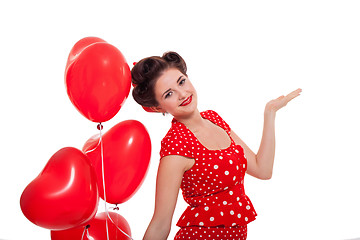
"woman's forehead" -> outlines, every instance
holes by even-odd
[[[156,82],[156,83],[155,87],[159,89],[167,88],[165,90],[178,82],[179,78],[181,78],[183,75],[179,70],[174,68],[170,68],[170,69],[165,70],[160,76]]]

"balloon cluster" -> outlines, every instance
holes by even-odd
[[[115,47],[99,38],[93,37],[88,37],[80,40],[73,46],[67,61],[65,73],[65,82],[67,93],[71,101],[78,111],[89,120],[98,124],[99,133],[86,141],[81,151],[73,147],[62,148],[51,157],[42,171],[24,190],[20,199],[20,205],[24,215],[33,223],[41,227],[51,230],[51,239],[55,240],[66,239],[87,239],[91,240],[116,239],[132,239],[130,227],[125,218],[115,212],[108,212],[106,203],[115,204],[120,204],[130,199],[140,187],[148,169],[151,152],[151,143],[149,134],[143,124],[135,120],[126,120],[115,125],[104,134],[102,134],[102,123],[108,121],[116,115],[128,97],[131,85],[131,76],[129,67],[122,53]],[[97,214],[100,196],[104,200],[106,211]]]

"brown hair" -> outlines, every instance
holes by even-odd
[[[132,82],[134,86],[132,93],[134,100],[139,104],[145,107],[155,107],[159,105],[155,98],[154,87],[157,80],[161,75],[165,71],[170,68],[174,68],[178,69],[181,73],[187,76],[187,70],[186,63],[180,55],[175,52],[165,52],[162,57],[156,56],[148,57],[141,60],[137,63],[135,65],[131,70]]]

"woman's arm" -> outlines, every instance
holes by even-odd
[[[260,179],[270,179],[272,176],[275,152],[275,120],[276,112],[283,107],[287,105],[287,103],[300,94],[302,90],[301,89],[297,89],[286,96],[282,96],[267,103],[264,113],[264,122],[263,133],[259,149],[256,155],[234,132],[231,132],[232,137],[236,143],[241,145],[243,147],[247,160],[248,165],[247,169],[247,173],[251,175]]]
[[[194,160],[186,157],[175,155],[170,155],[162,158],[160,162],[158,170],[156,187],[155,206],[154,214],[145,234],[143,238],[145,240],[160,240],[167,239],[170,232],[172,219],[177,200],[178,195],[180,186],[184,172],[191,168]]]

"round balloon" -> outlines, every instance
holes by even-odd
[[[111,219],[111,221],[107,216],[105,212],[97,214],[95,218],[88,223],[87,227],[88,235],[87,234],[85,227],[80,227],[72,229],[61,231],[51,231],[51,240],[74,240],[89,239],[85,236],[89,236],[96,240],[107,240],[106,221],[108,222],[108,231],[110,240],[130,240],[125,234],[131,237],[131,232],[130,227],[128,223],[125,218],[118,214],[114,212],[109,212]]]
[[[20,205],[23,213],[30,221],[39,226],[47,229],[60,230],[72,228],[86,223],[94,217],[97,211],[99,196],[96,179],[96,174],[91,166],[88,158],[80,150],[70,147],[59,149],[50,159],[40,174],[26,187],[21,196],[20,201]]]
[[[137,190],[140,186],[146,174],[149,165],[151,153],[151,142],[150,137],[144,125],[138,121],[134,120],[127,120],[117,124],[105,133],[102,137],[104,168],[104,174],[106,194],[106,202],[115,204],[122,203],[128,200]],[[84,153],[88,156],[96,172],[100,196],[104,199],[104,194],[102,176],[101,144],[99,144],[99,134],[87,140],[83,148]]]
[[[101,42],[106,43],[106,41],[100,38],[96,37],[87,37],[80,40],[74,45],[69,54],[66,66],[66,72],[68,67],[71,64],[83,50],[88,47],[95,43]]]
[[[129,95],[131,83],[131,74],[130,69],[122,53],[117,48],[101,39],[92,37],[93,38],[85,38],[76,43],[69,55],[65,72],[65,82],[67,93],[71,101],[78,111],[88,119],[94,122],[106,122],[116,115]]]

